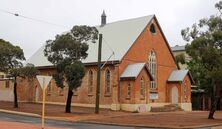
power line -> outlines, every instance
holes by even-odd
[[[104,41],[110,50],[114,53],[114,51],[111,47],[107,42],[104,37],[103,39]]]
[[[113,55],[115,60],[115,53],[113,49],[111,47],[107,42],[105,39],[106,38],[102,38],[104,42],[112,52],[112,53],[108,58],[104,64],[99,68],[102,69],[111,58]]]
[[[38,19],[29,17],[23,15],[17,14],[19,13],[14,13],[6,10],[0,9],[0,12],[5,13],[16,16],[17,17],[19,17],[27,19],[34,21],[43,23],[52,25],[64,28],[66,28],[66,29],[70,27],[65,26],[50,22],[43,20]]]

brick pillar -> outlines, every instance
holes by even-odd
[[[119,99],[119,70],[118,72],[119,68],[119,65],[115,65],[114,68],[113,77],[113,81],[112,79],[113,83],[112,96],[112,100],[111,109],[114,110],[120,110]]]

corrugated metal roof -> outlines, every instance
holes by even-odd
[[[155,15],[151,15],[147,16],[138,18],[120,21],[106,24],[103,27],[97,26],[99,33],[103,34],[102,55],[101,61],[107,61],[108,58],[114,53],[110,60],[121,60],[126,53],[144,29],[154,16]],[[52,65],[47,59],[44,55],[44,46],[42,46],[34,55],[27,60],[27,63],[31,63],[38,67],[45,66],[50,66]],[[88,56],[84,61],[83,59],[83,63],[86,63],[97,62],[98,52],[98,41],[95,43],[88,43],[89,47],[88,52]]]
[[[124,71],[120,77],[121,78],[136,78],[144,67],[145,65],[145,63],[137,63],[135,64],[131,64],[127,66],[127,67]]]
[[[171,74],[169,78],[168,79],[169,82],[179,82],[177,81],[182,82],[183,81],[185,77],[188,73],[188,70],[174,70]]]
[[[177,45],[173,47],[171,47],[172,52],[173,51],[185,51],[185,46],[181,46]]]

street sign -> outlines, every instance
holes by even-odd
[[[38,80],[40,85],[43,90],[43,95],[42,99],[43,97],[42,104],[42,129],[44,129],[44,121],[45,107],[45,93],[46,87],[47,87],[49,83],[52,78],[52,76],[47,76],[37,75],[36,78],[37,76],[37,80]]]
[[[45,89],[47,87],[49,83],[52,78],[52,76],[48,76],[38,75],[35,77],[37,77],[37,81],[38,80],[41,87],[43,90],[43,86]],[[43,82],[44,84],[45,82],[45,88],[44,86]]]

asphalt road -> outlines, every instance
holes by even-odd
[[[46,119],[48,120],[45,120],[45,124],[49,126],[61,128],[68,129],[157,129],[155,128],[146,128],[132,127],[116,126],[106,125],[94,124],[80,123],[64,122],[65,121],[50,120]],[[41,124],[41,120],[40,118],[25,116],[11,114],[5,113],[1,113],[0,111],[0,121],[17,122],[21,123],[36,124]],[[212,129],[210,128],[197,128],[200,129]]]
[[[103,125],[95,124],[77,123],[67,122],[54,120],[50,120],[46,119],[45,122],[45,124],[49,126],[62,128],[67,129],[154,129],[152,128],[147,128],[129,127],[117,126]],[[1,113],[0,111],[0,121],[18,122],[21,123],[37,124],[41,124],[41,120],[40,118],[25,116],[11,114],[5,113]]]

